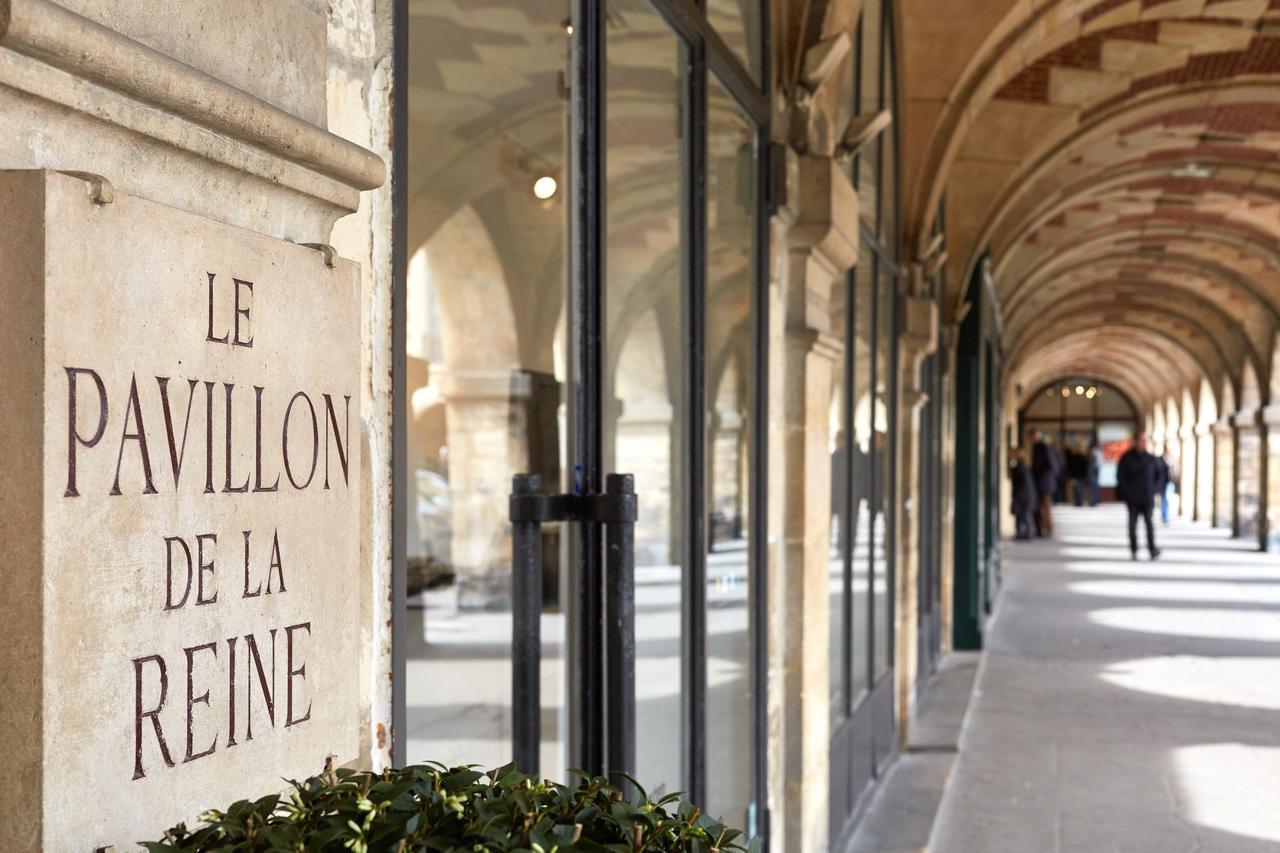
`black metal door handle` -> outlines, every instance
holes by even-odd
[[[541,736],[541,692],[540,688],[542,556],[541,525],[545,522],[575,522],[605,525],[605,639],[604,659],[605,706],[596,718],[607,721],[605,765],[617,783],[626,783],[621,774],[633,774],[635,765],[635,641],[634,526],[638,512],[633,475],[608,474],[604,495],[548,495],[543,492],[539,474],[519,474],[514,477],[509,503],[509,519],[512,523],[513,575],[512,667],[513,757],[519,772],[539,775]]]

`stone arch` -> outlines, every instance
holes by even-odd
[[[1243,369],[1238,411],[1243,412],[1255,410],[1261,406],[1262,402],[1260,385],[1257,373],[1250,364],[1246,364]]]

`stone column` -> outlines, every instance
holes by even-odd
[[[843,344],[830,336],[830,291],[858,260],[858,199],[847,175],[832,158],[798,157],[793,224],[787,233],[786,277],[782,304],[785,327],[782,415],[784,434],[783,572],[785,587],[771,589],[771,599],[785,608],[783,636],[772,638],[783,645],[783,746],[785,834],[779,840],[788,850],[813,851],[826,849],[828,841],[829,746],[829,552],[830,498],[829,407],[832,371],[838,369]]]
[[[1263,458],[1262,470],[1260,547],[1267,551],[1280,550],[1280,405],[1265,406],[1260,414]]]
[[[921,290],[912,281],[914,293],[901,299],[900,362],[902,371],[899,384],[898,501],[897,583],[895,616],[896,702],[900,740],[905,744],[914,709],[915,685],[918,669],[919,638],[920,522],[919,466],[922,453],[920,442],[922,408],[929,400],[921,384],[921,368],[924,361],[938,346],[938,328],[936,304],[917,295]]]
[[[1179,463],[1181,480],[1179,484],[1179,515],[1188,521],[1194,519],[1198,477],[1197,456],[1198,446],[1194,424],[1185,422],[1180,427],[1179,433],[1180,439],[1179,444],[1181,452]]]
[[[510,543],[503,533],[507,528],[507,503],[512,473],[527,471],[541,474],[548,488],[554,488],[560,477],[556,417],[559,393],[558,384],[552,377],[518,370],[453,372],[441,377],[442,392],[446,402],[448,448],[447,467],[451,501],[451,563],[457,577],[458,604],[459,608],[504,608],[510,605]],[[542,434],[549,424],[552,435]]]
[[[1234,468],[1233,536],[1256,538],[1258,533],[1258,513],[1261,497],[1261,470],[1263,461],[1257,409],[1250,408],[1236,413],[1231,419],[1234,432],[1235,463]]]
[[[1234,431],[1228,419],[1224,418],[1212,426],[1215,456],[1213,482],[1212,524],[1216,527],[1225,527],[1234,529],[1235,450]]]
[[[1195,427],[1196,461],[1197,473],[1196,484],[1194,521],[1211,522],[1214,516],[1213,505],[1213,495],[1215,475],[1214,470],[1217,456],[1212,425],[1201,423]]]

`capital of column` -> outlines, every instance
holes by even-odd
[[[1280,405],[1276,404],[1272,404],[1261,409],[1259,413],[1259,422],[1269,427],[1280,425]]]
[[[788,188],[788,198],[794,199],[794,221],[787,233],[788,250],[794,253],[808,253],[819,259],[832,275],[839,275],[856,265],[859,252],[859,200],[849,176],[835,159],[828,157],[794,155],[789,152],[789,158],[794,156],[796,168],[788,170],[789,177],[794,175],[794,186]]]
[[[905,358],[926,357],[937,349],[939,342],[939,327],[937,307],[935,301],[907,295],[900,300],[902,323],[899,343],[901,355]]]

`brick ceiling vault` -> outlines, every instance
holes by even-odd
[[[950,312],[958,309],[969,277],[983,253],[989,250],[1005,327],[1006,378],[1027,390],[1068,375],[1090,375],[1113,382],[1147,410],[1189,392],[1198,402],[1202,382],[1219,411],[1225,398],[1243,401],[1256,386],[1262,403],[1269,403],[1280,320],[1280,0],[900,0],[901,115],[906,252],[922,255],[940,204],[945,198]]]

